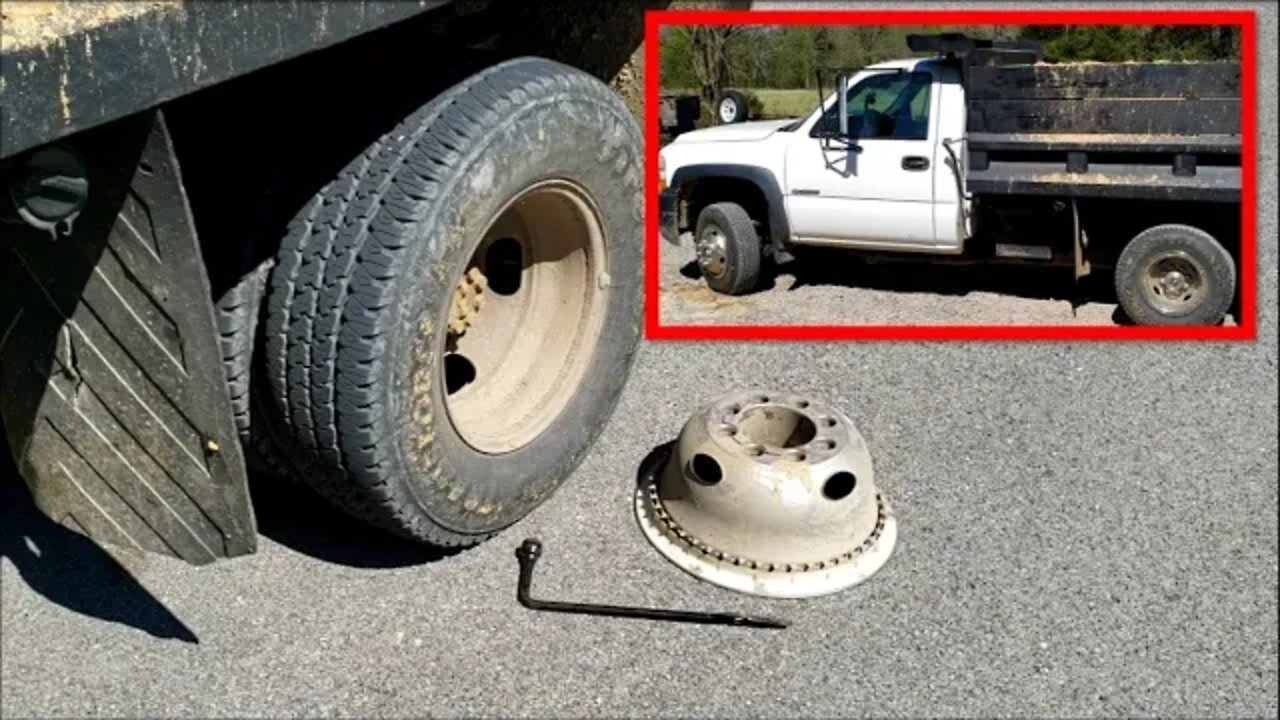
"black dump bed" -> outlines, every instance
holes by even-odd
[[[301,3],[257,0],[103,0],[72,2],[28,1],[0,3],[0,159],[130,114],[213,84],[324,47],[448,4],[452,0],[327,0]]]
[[[1238,201],[1240,191],[1241,125],[1240,70],[1238,63],[1046,63],[1020,58],[1017,63],[967,62],[964,67],[967,103],[967,184],[974,194],[1038,194],[1190,200]]]

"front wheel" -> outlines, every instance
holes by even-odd
[[[1234,299],[1236,287],[1236,268],[1232,257],[1212,235],[1193,227],[1175,224],[1167,224],[1150,228],[1137,235],[1123,250],[1116,265],[1115,276],[1116,293],[1122,309],[1133,322],[1142,325],[1214,325],[1222,322]]]
[[[709,286],[717,292],[732,295],[741,295],[756,289],[760,282],[762,259],[761,242],[751,219],[741,206],[728,202],[709,205],[699,213],[695,235],[695,250],[700,271]]]

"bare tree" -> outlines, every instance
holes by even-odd
[[[708,26],[686,26],[679,29],[688,39],[694,71],[699,80],[699,93],[704,103],[714,103],[731,81],[731,67],[729,49],[729,42],[742,33],[743,28],[735,26]],[[694,2],[686,2],[680,4],[690,8],[708,9],[712,8],[729,9],[743,9],[751,7],[751,0],[701,0]]]
[[[734,26],[690,26],[682,29],[689,34],[690,52],[694,71],[699,80],[699,93],[704,103],[713,104],[730,83],[730,68],[729,43],[742,29]]]

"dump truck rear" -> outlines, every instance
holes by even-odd
[[[350,514],[393,533],[447,549],[472,545],[510,525],[547,498],[582,458],[609,417],[628,373],[640,327],[641,135],[633,116],[608,85],[641,41],[644,4],[609,7],[583,0],[507,4],[459,2],[34,3],[5,5],[1,98],[0,414],[12,454],[38,506],[51,517],[98,540],[205,562],[255,551],[256,535],[247,472],[307,485]]]

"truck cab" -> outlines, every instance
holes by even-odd
[[[750,122],[685,133],[660,151],[660,165],[666,182],[704,177],[706,164],[728,165],[719,172],[745,172],[749,167],[762,169],[774,177],[785,213],[786,236],[791,242],[914,252],[962,253],[966,234],[960,221],[964,200],[959,191],[956,169],[946,147],[964,137],[965,101],[958,68],[937,58],[890,61],[867,67],[848,80],[845,103],[849,141],[838,140],[840,101],[833,92],[806,117],[788,120]],[[672,240],[674,215],[669,215],[664,235]],[[676,194],[668,192],[666,203],[670,210]]]

